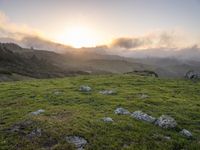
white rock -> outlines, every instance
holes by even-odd
[[[111,95],[116,94],[116,92],[112,90],[102,90],[104,91],[100,91],[99,93],[105,95]]]
[[[155,118],[147,114],[142,112],[143,111],[136,111],[132,113],[131,116],[136,119],[139,120],[140,120],[152,123],[156,120]]]
[[[104,117],[103,120],[105,122],[113,122],[113,119],[109,117]]]
[[[82,92],[90,92],[92,90],[91,87],[83,85],[79,87],[81,88],[79,90]]]
[[[46,111],[42,109],[40,109],[36,111],[31,113],[33,115],[38,115]]]
[[[162,137],[166,140],[171,140],[171,137],[167,136]]]
[[[55,90],[54,95],[61,95],[63,93],[60,91],[56,91]]]
[[[171,117],[166,115],[163,115],[159,117],[155,123],[155,125],[157,125],[163,128],[174,128],[178,125],[177,124],[174,118]]]
[[[149,96],[145,94],[141,94],[140,98],[143,99],[149,98]]]
[[[127,115],[131,113],[129,111],[125,109],[120,107],[121,108],[117,108],[115,111],[115,114],[122,115]]]
[[[189,138],[192,137],[192,133],[189,131],[185,129],[184,128],[181,132],[180,130],[180,134],[181,134]]]
[[[87,140],[84,139],[84,138],[77,136],[67,136],[66,139],[67,142],[71,144],[74,144],[77,149],[79,150],[83,150],[84,146],[87,144]]]

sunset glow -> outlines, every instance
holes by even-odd
[[[61,33],[60,34],[57,39],[58,42],[61,43],[72,46],[76,48],[87,47],[96,46],[98,43],[100,38],[98,38],[94,30],[91,29],[86,27],[80,26],[73,26],[63,31],[65,32]]]

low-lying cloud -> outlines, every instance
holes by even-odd
[[[131,37],[127,38],[125,37],[114,39],[111,45],[112,48],[119,48],[131,50],[146,49],[151,48],[149,49],[156,48],[171,48],[184,47],[184,43],[183,40],[176,32],[172,31],[168,31],[163,32],[156,32],[142,36],[130,38]]]
[[[144,45],[145,44],[143,40],[138,38],[117,38],[119,39],[115,39],[112,44],[113,47],[125,48],[126,49],[136,48]]]

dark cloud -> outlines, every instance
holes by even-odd
[[[144,39],[140,38],[142,39],[136,38],[117,38],[119,39],[115,39],[112,44],[113,47],[118,47],[127,49],[136,48],[141,46],[145,44],[146,42],[145,43]]]
[[[127,37],[122,38],[118,38],[112,41],[112,47],[116,47],[125,49],[129,49],[146,48],[157,48],[164,47],[169,48],[176,47],[176,43],[178,39],[177,38],[175,33],[173,32],[164,32],[160,33],[156,33],[152,35],[150,35],[134,38],[125,38]]]

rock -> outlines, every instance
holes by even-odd
[[[79,90],[82,92],[90,92],[92,90],[91,87],[83,85],[79,87],[81,88]]]
[[[162,141],[163,140],[167,141],[171,140],[171,137],[170,136],[166,136],[161,134],[155,134],[151,137],[155,140],[158,141]]]
[[[111,95],[116,94],[116,92],[112,90],[102,90],[104,91],[100,91],[99,93],[105,95]]]
[[[113,122],[113,119],[109,117],[104,117],[103,120],[105,122]]]
[[[193,79],[200,79],[200,74],[194,71],[189,71],[185,74],[185,78],[188,79],[192,80]]]
[[[61,95],[63,93],[60,91],[56,91],[55,90],[54,95]]]
[[[136,111],[132,113],[131,116],[136,119],[139,120],[140,120],[152,123],[156,120],[155,118],[147,114],[142,112],[143,111]]]
[[[171,137],[167,136],[162,137],[166,140],[171,140]]]
[[[155,123],[155,125],[157,125],[163,128],[174,128],[178,125],[177,124],[174,118],[171,117],[166,115],[163,115],[159,117]]]
[[[29,134],[28,135],[29,138],[40,137],[42,134],[42,132],[40,128],[37,128],[35,129]]]
[[[180,134],[184,135],[186,137],[191,138],[192,137],[192,133],[189,131],[185,129],[184,128],[181,132],[180,130]]]
[[[149,98],[149,96],[145,94],[141,94],[140,98],[143,99]]]
[[[122,115],[127,115],[131,113],[127,110],[123,108],[118,108],[115,110],[115,114]]]
[[[74,144],[75,146],[78,150],[83,150],[84,146],[88,143],[87,140],[84,139],[84,138],[77,136],[67,136],[66,139],[67,142],[71,144]]]
[[[33,115],[38,115],[46,111],[42,109],[40,109],[36,111],[31,113]]]

